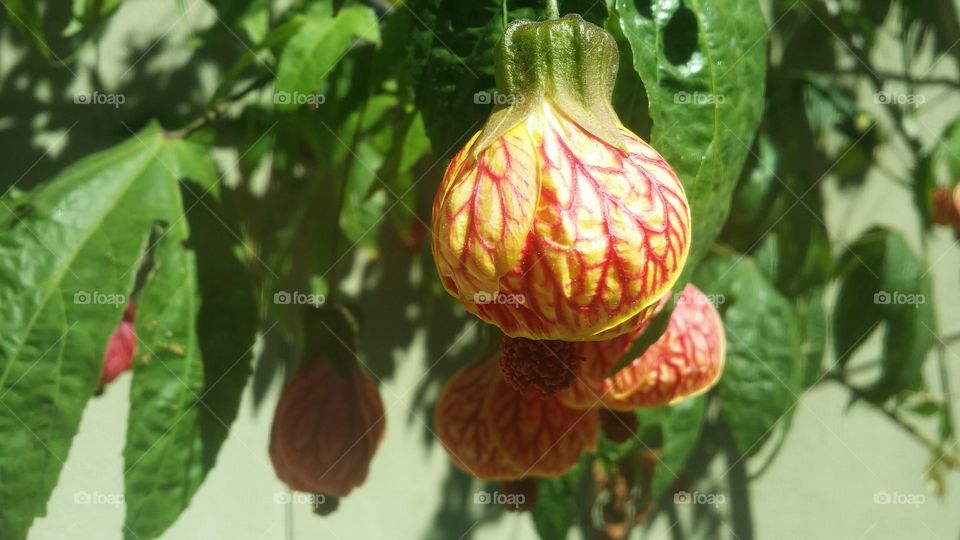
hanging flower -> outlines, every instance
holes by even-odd
[[[688,285],[680,296],[664,334],[638,358],[610,378],[606,375],[629,349],[633,341],[644,329],[603,342],[589,342],[578,344],[578,354],[585,358],[579,377],[570,388],[557,394],[557,398],[570,407],[581,409],[604,407],[619,411],[628,411],[641,407],[653,407],[665,405],[703,393],[716,384],[722,371],[725,357],[725,337],[722,321],[711,300],[692,285]],[[667,304],[665,298],[660,306]]]
[[[610,103],[619,59],[615,39],[606,32],[574,15],[542,22],[517,21],[507,28],[496,54],[498,92],[506,97],[485,125],[451,161],[433,205],[433,256],[444,287],[472,313],[500,328],[508,337],[572,341],[606,339],[635,329],[678,278],[687,257],[690,240],[689,208],[682,186],[670,165],[650,146],[622,125]]]
[[[300,369],[284,390],[275,411],[269,449],[270,456],[277,476],[292,489],[309,493],[343,497],[365,481],[371,461],[385,433],[384,408],[377,388],[369,374],[353,363],[335,363],[325,358],[317,358]]]
[[[497,359],[493,358],[461,369],[445,386],[437,403],[435,422],[436,432],[454,464],[476,478],[487,480],[514,480],[537,477],[559,477],[575,465],[583,452],[595,450],[597,430],[597,411],[575,411],[554,398],[543,399],[515,391],[500,376]]]

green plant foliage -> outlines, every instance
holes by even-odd
[[[0,70],[0,144],[5,168],[0,209],[0,540],[26,540],[39,516],[58,516],[51,506],[87,406],[98,396],[107,347],[129,303],[136,306],[137,351],[133,362],[123,455],[112,456],[124,487],[124,526],[104,533],[135,540],[162,538],[192,504],[218,461],[248,388],[257,414],[270,414],[270,398],[302,363],[321,357],[369,371],[379,386],[401,373],[417,375],[416,387],[383,394],[388,414],[410,414],[389,429],[420,429],[426,454],[443,454],[430,419],[445,382],[463,365],[497,355],[504,335],[448,297],[433,268],[432,203],[450,158],[504,105],[495,94],[494,52],[509,22],[547,20],[554,9],[548,0],[218,0],[151,3],[104,0],[38,1],[4,0],[0,30],[4,45]],[[539,479],[529,526],[545,539],[643,536],[668,517],[672,537],[753,536],[749,487],[793,441],[793,414],[805,393],[833,383],[860,407],[876,412],[931,452],[924,474],[938,495],[960,464],[955,435],[956,389],[950,386],[956,329],[941,315],[954,299],[936,297],[935,271],[949,260],[936,243],[960,234],[934,222],[933,191],[960,184],[960,121],[955,116],[960,18],[952,0],[560,0],[559,15],[575,14],[610,33],[620,54],[611,107],[624,126],[648,141],[678,173],[691,207],[692,251],[672,294],[691,281],[714,303],[725,326],[725,366],[717,386],[692,398],[618,417],[638,422],[632,438],[598,430],[596,446],[563,476]],[[451,467],[431,537],[470,537],[504,512],[469,504],[473,482]],[[608,375],[613,375],[661,339],[675,312],[676,295],[649,323]],[[730,509],[674,510],[672,494],[708,486],[729,487]],[[542,34],[536,50],[564,46],[549,58],[582,58],[572,34]],[[864,205],[877,192],[896,202],[895,216]],[[580,283],[571,257],[567,287]],[[391,456],[388,467],[408,466],[408,457]],[[725,459],[730,470],[718,478],[716,462]],[[584,108],[608,115],[606,102]],[[672,365],[648,376],[670,377]],[[156,22],[163,32],[139,35]]]

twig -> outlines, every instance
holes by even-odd
[[[872,406],[930,450],[945,464],[952,468],[960,467],[960,455],[952,452],[923,432],[915,425],[907,420],[897,411],[863,398],[864,402]],[[842,374],[836,373],[830,373],[827,378],[843,386],[860,399],[866,396],[864,391],[848,382]]]
[[[211,124],[217,120],[226,112],[230,105],[241,99],[250,93],[260,88],[272,79],[272,75],[265,75],[254,80],[249,84],[235,93],[224,98],[197,118],[181,129],[168,132],[167,136],[171,138],[184,138],[197,131]]]

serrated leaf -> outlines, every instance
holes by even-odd
[[[123,534],[130,540],[156,538],[177,520],[213,464],[238,410],[241,395],[251,371],[251,349],[258,320],[252,282],[233,247],[235,238],[228,229],[216,198],[197,199],[204,193],[198,184],[184,185],[181,190],[182,205],[193,210],[166,232],[157,249],[153,269],[141,295],[138,328],[143,346],[134,369],[127,442],[124,452],[127,517]],[[208,168],[191,160],[179,166],[185,170]],[[181,150],[177,155],[192,155]]]
[[[289,99],[274,100],[280,110],[291,110],[298,106],[293,96],[297,94],[312,94],[318,91],[324,79],[339,61],[353,46],[353,40],[358,39],[379,45],[380,41],[379,21],[372,9],[365,6],[348,6],[332,17],[324,14],[317,14],[310,16],[282,50],[277,71],[276,90],[278,96],[288,95]]]
[[[4,452],[0,459],[0,538],[23,538],[34,518],[45,514],[46,501],[54,487],[86,403],[97,387],[107,341],[121,318],[123,306],[97,302],[129,295],[153,224],[157,220],[173,221],[169,170],[156,157],[165,141],[162,131],[154,125],[123,144],[91,156],[62,171],[54,180],[21,199],[17,212],[8,216],[0,233],[0,304],[8,307],[0,311],[0,429],[4,434]]]
[[[195,259],[183,242],[203,242],[202,235],[189,238],[178,179],[195,178],[208,184],[216,177],[200,146],[170,137],[154,124],[124,143],[80,161],[32,193],[3,199],[16,205],[5,215],[0,236],[0,298],[11,307],[0,316],[1,422],[6,439],[0,467],[0,538],[23,538],[35,516],[43,514],[86,403],[97,387],[107,341],[118,323],[148,249],[148,238],[160,227],[166,231],[151,258],[154,264],[141,295],[138,328],[140,353],[165,358],[182,380],[204,382],[198,347],[204,347],[207,367],[217,365],[218,356],[252,343],[255,311],[230,299],[243,297],[242,272],[227,240],[217,240],[222,249],[205,249],[223,275],[207,278],[203,299],[204,311],[230,313],[211,331],[210,319],[186,308],[183,290],[196,294],[197,271]],[[128,525],[128,537],[137,530],[139,538],[154,538],[178,516],[196,483],[192,469],[177,461],[177,452],[162,452],[128,469],[135,486],[141,474],[157,479],[148,490],[153,500],[144,506],[137,490],[128,486],[126,501],[137,518]],[[195,423],[178,423],[180,408],[156,406],[156,399],[172,399],[181,404],[164,363],[137,363],[138,370],[163,368],[162,372],[134,378],[131,440],[145,433],[160,449],[163,432],[179,437],[178,429]],[[231,394],[220,393],[205,408],[218,411],[221,421],[204,430],[203,461],[210,464],[236,412],[239,390],[234,383]],[[222,353],[210,350],[189,331],[199,327],[201,336],[219,334]],[[229,372],[206,369],[224,383],[237,381]],[[177,447],[193,448],[198,442],[177,438]],[[203,213],[195,208],[191,221]],[[153,525],[142,527],[141,517]],[[200,207],[216,204],[211,198]]]
[[[635,68],[646,87],[652,124],[651,143],[675,169],[684,185],[691,208],[693,233],[691,251],[684,274],[688,278],[721,230],[729,210],[730,198],[762,114],[766,60],[766,25],[756,0],[723,0],[653,1],[649,13],[639,13],[636,3],[629,0],[615,0],[615,14],[619,25],[631,48]]]
[[[698,286],[706,295],[723,295],[725,301],[722,307],[727,346],[726,361],[719,388],[722,415],[731,428],[738,447],[742,453],[748,455],[756,452],[782,418],[792,411],[801,388],[803,364],[798,324],[792,303],[783,297],[764,277],[749,257],[723,256],[706,259],[695,277]]]

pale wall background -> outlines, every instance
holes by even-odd
[[[426,357],[424,336],[414,336],[408,349],[392,351],[398,368],[382,388],[388,416],[387,436],[373,463],[368,481],[327,518],[313,517],[307,505],[278,505],[273,497],[287,492],[274,476],[266,453],[272,408],[280,389],[274,384],[260,413],[255,411],[249,389],[217,465],[180,519],[165,535],[164,539],[227,538],[242,540],[297,539],[454,538],[471,531],[477,539],[535,538],[530,519],[524,515],[507,515],[493,524],[454,520],[441,532],[435,526],[441,504],[461,507],[468,517],[481,515],[471,503],[472,488],[450,480],[447,458],[438,446],[424,444],[424,418],[411,415],[411,401],[423,369],[436,359]],[[960,473],[947,476],[947,496],[939,501],[928,491],[924,475],[929,454],[876,412],[859,405],[846,411],[847,393],[829,383],[801,396],[785,447],[771,467],[752,484],[752,507],[758,539],[956,539],[960,533]],[[30,539],[120,539],[125,509],[106,505],[76,505],[72,499],[77,492],[112,494],[123,493],[121,453],[125,434],[129,379],[128,374],[88,406],[59,483],[49,503],[48,517],[36,521]],[[175,50],[152,55],[129,69],[134,59],[121,56],[122,44],[134,44],[143,51],[159,40],[183,45],[190,41],[173,2],[128,0],[108,29],[98,50],[83,51],[78,85],[88,84],[92,68],[98,68],[105,90],[122,85],[134,70],[157,70],[185,64],[188,56]],[[910,193],[876,173],[856,198],[828,194],[827,223],[837,242],[850,241],[871,224],[882,223],[906,230],[916,242],[918,225],[901,210],[909,204]],[[933,247],[938,312],[946,336],[960,331],[960,250],[948,233],[940,231]],[[62,152],[65,127],[50,129],[44,115],[32,121],[34,140],[51,150],[25,177],[25,184],[42,180],[76,157]],[[931,142],[958,111],[958,100],[937,89],[928,93],[915,129]],[[176,101],[175,95],[208,95],[217,78],[213,69],[205,69],[190,89],[172,85],[140,98],[157,108]],[[103,133],[124,136],[105,122],[85,116],[70,132],[70,137],[85,137],[90,149],[108,146]],[[8,25],[0,37],[0,76],[8,77],[23,53],[21,45],[12,43]],[[874,505],[873,494],[879,491],[926,495],[926,502],[918,507]],[[195,0],[186,0],[187,18],[195,29],[215,23],[209,9]],[[62,89],[41,85],[34,95],[53,108],[73,106],[62,102]],[[908,164],[901,164],[902,148],[881,148],[885,164],[906,175]],[[0,119],[0,141],[19,136],[9,131],[16,104],[8,102]],[[951,59],[924,59],[934,74],[956,76]],[[652,525],[649,538],[668,538],[673,525],[664,516]],[[949,350],[953,388],[960,388],[960,348]],[[11,155],[6,173],[18,176],[31,164]],[[885,56],[896,70],[896,43],[889,39]],[[680,513],[683,530],[690,531],[691,507]],[[865,90],[862,101],[875,109],[871,92]],[[717,462],[716,478],[725,478],[726,468]],[[876,339],[864,357],[874,356],[878,346]],[[697,487],[712,492],[722,488],[710,485]],[[733,538],[732,531],[721,529],[720,535]],[[731,509],[720,506],[721,516]]]

